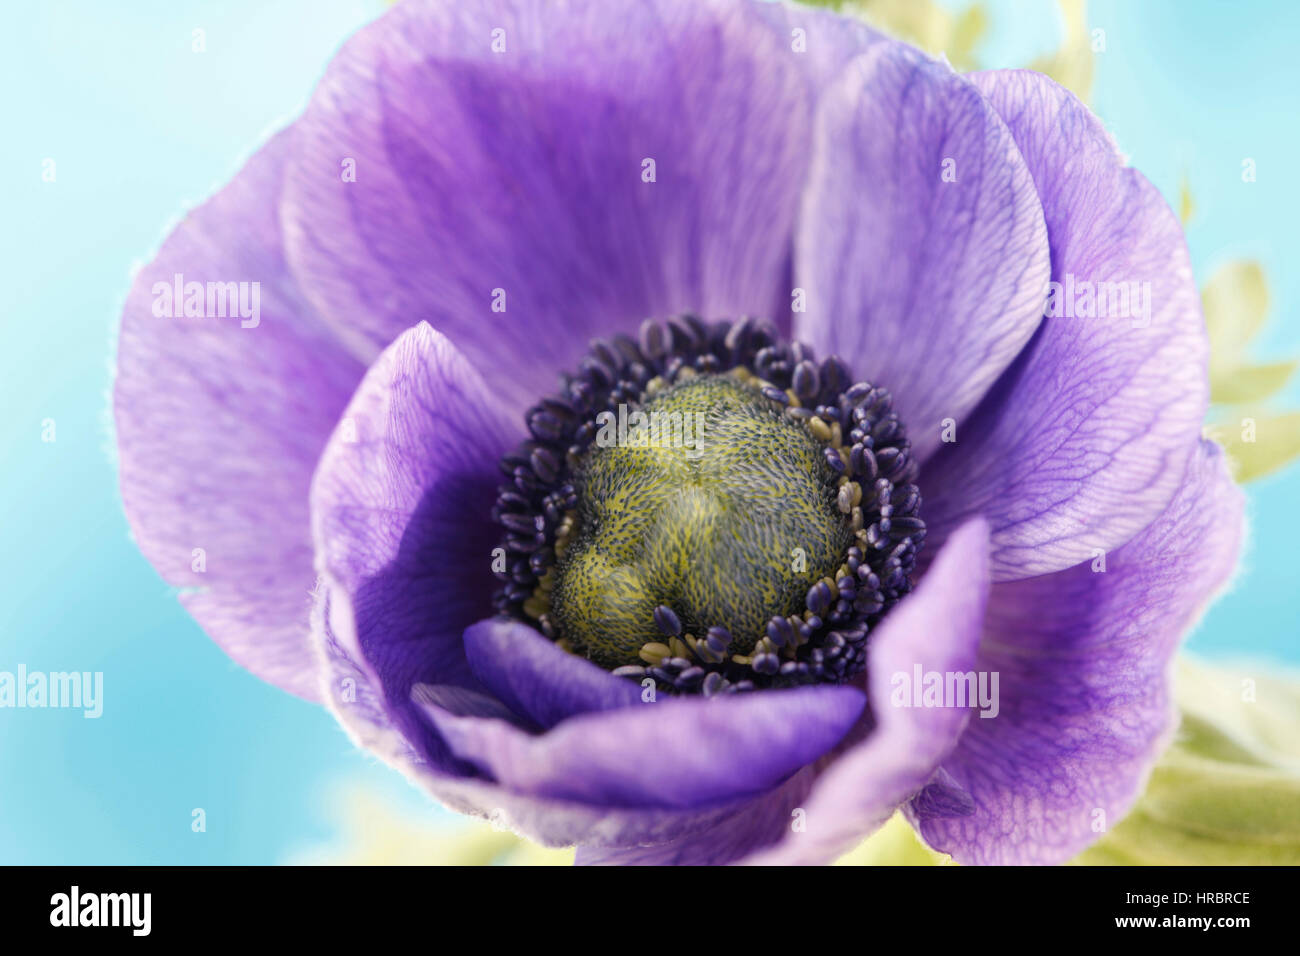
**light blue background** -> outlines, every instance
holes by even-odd
[[[423,803],[395,774],[355,751],[327,713],[262,683],[233,665],[200,631],[130,541],[116,489],[107,404],[114,328],[132,265],[145,261],[180,214],[230,177],[258,142],[298,112],[331,54],[354,29],[382,8],[374,2],[81,2],[8,4],[0,31],[0,89],[6,91],[0,155],[0,256],[4,295],[0,377],[0,669],[104,671],[104,717],[86,721],[78,711],[0,710],[0,863],[274,862],[333,833],[323,800],[343,780],[361,780],[409,804]],[[1300,34],[1300,4],[1186,2],[1093,3],[1090,20],[1107,31],[1107,51],[1098,58],[1094,105],[1131,158],[1173,201],[1183,172],[1190,177],[1199,212],[1188,236],[1199,280],[1228,254],[1259,257],[1272,281],[1276,314],[1260,354],[1300,353],[1300,247],[1294,159],[1299,155],[1295,40]],[[1300,468],[1251,486],[1253,538],[1237,588],[1212,610],[1190,645],[1206,655],[1259,655],[1300,663],[1295,562]],[[987,65],[1018,65],[1054,46],[1058,24],[1052,4],[994,2]],[[1258,160],[1259,182],[1240,181],[1243,156]],[[190,832],[191,809],[207,811],[207,833]],[[41,422],[50,417],[57,424],[57,442],[41,443]],[[194,28],[206,30],[207,52],[190,52]],[[57,182],[40,181],[45,158],[57,161]]]

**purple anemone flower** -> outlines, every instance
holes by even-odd
[[[273,684],[328,706],[351,736],[454,809],[492,818],[548,845],[578,845],[580,863],[823,862],[850,848],[901,807],[927,843],[964,863],[1059,863],[1128,810],[1175,727],[1169,667],[1180,636],[1233,569],[1243,504],[1218,448],[1200,437],[1207,398],[1207,341],[1180,225],[1155,188],[1126,165],[1097,118],[1053,81],[1029,71],[962,74],[853,20],[798,6],[741,0],[405,0],[341,49],[302,115],[178,227],[136,279],[123,313],[114,401],[124,504],[139,545],[195,618],[234,660]]]

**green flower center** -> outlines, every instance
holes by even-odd
[[[700,634],[718,625],[732,633],[731,653],[749,654],[772,618],[801,613],[810,585],[835,573],[854,539],[850,521],[837,505],[839,476],[825,459],[823,444],[753,385],[730,373],[692,377],[661,391],[638,409],[607,415],[574,480],[579,503],[554,571],[549,608],[559,636],[592,660],[608,668],[646,663],[641,650],[665,640],[653,613],[661,605],[673,609],[686,633]]]

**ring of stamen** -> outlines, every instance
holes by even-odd
[[[505,565],[496,570],[502,585],[494,600],[497,611],[530,622],[561,646],[599,662],[621,677],[653,680],[666,691],[709,694],[850,679],[865,669],[867,635],[910,588],[915,559],[925,535],[910,445],[886,390],[853,380],[836,356],[817,363],[806,345],[780,343],[771,327],[753,319],[707,324],[690,315],[661,322],[646,320],[636,341],[626,336],[594,341],[575,374],[563,376],[561,391],[532,407],[526,417],[530,438],[501,460],[506,480],[492,513],[505,530]],[[771,615],[740,614],[737,601],[719,603],[699,582],[708,575],[693,573],[674,583],[628,581],[647,536],[638,506],[609,511],[608,503],[625,498],[623,475],[596,437],[622,409],[651,409],[673,402],[687,408],[698,392],[735,414],[718,420],[729,426],[737,414],[755,416],[749,397],[802,435],[773,460],[804,462],[783,477],[810,475],[815,482],[783,500],[818,508],[832,537],[821,544],[806,591],[790,596],[791,575],[764,593]],[[582,606],[578,566],[597,557],[602,561],[602,599],[627,599],[629,607],[606,619]],[[592,544],[603,508],[606,521],[627,521],[629,541],[614,537]],[[680,460],[654,455],[655,468],[679,468]],[[608,540],[630,549],[609,562]],[[773,567],[770,555],[750,568],[757,575]],[[590,625],[596,620],[614,622],[610,635]],[[821,453],[820,463],[799,457],[804,448]],[[671,526],[689,534],[694,517]],[[674,595],[665,603],[654,603],[654,593]],[[760,429],[753,435],[768,441],[774,432]]]

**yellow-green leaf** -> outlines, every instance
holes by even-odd
[[[1211,401],[1217,404],[1236,405],[1261,401],[1275,394],[1284,387],[1297,367],[1297,360],[1271,363],[1238,365],[1229,369],[1215,368],[1212,361],[1211,386]]]
[[[1038,59],[1031,63],[1029,68],[1044,73],[1076,95],[1080,100],[1087,102],[1090,97],[1093,79],[1094,59],[1087,19],[1087,9],[1085,0],[1059,0],[1065,23],[1065,36],[1060,48],[1052,55]]]
[[[1185,229],[1195,214],[1196,208],[1188,179],[1185,174],[1180,181],[1179,202],[1179,216],[1182,224]]]
[[[883,827],[853,850],[836,861],[836,865],[861,866],[928,866],[941,865],[949,859],[946,855],[931,850],[918,836],[900,812],[896,812]]]
[[[1216,425],[1210,432],[1223,446],[1233,461],[1235,478],[1240,482],[1247,482],[1268,474],[1300,456],[1300,411],[1288,413],[1249,415],[1233,422]]]
[[[1238,364],[1245,347],[1263,326],[1269,309],[1269,296],[1267,280],[1260,263],[1249,260],[1234,260],[1220,267],[1207,281],[1202,292],[1202,301],[1211,347],[1211,365],[1228,369]]]
[[[918,47],[933,55],[944,54],[956,70],[969,70],[975,68],[975,47],[983,35],[987,18],[981,6],[971,6],[954,15],[933,0],[849,0],[849,2],[826,4],[865,20],[881,30]]]

